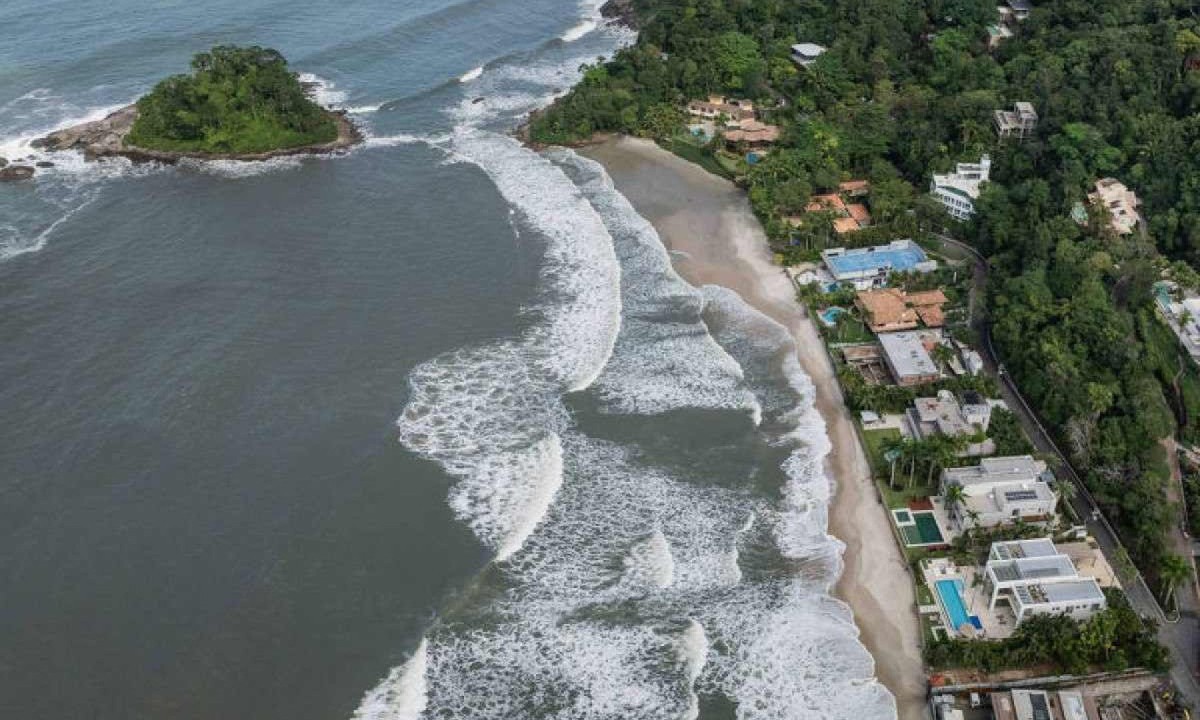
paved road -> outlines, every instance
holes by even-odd
[[[1072,479],[1078,491],[1071,503],[1076,513],[1086,524],[1111,566],[1116,569],[1128,566],[1117,535],[1064,455],[1059,450],[1035,413],[1020,393],[1011,377],[1005,372],[992,344],[990,322],[979,312],[971,319],[982,341],[979,349],[989,372],[998,377],[1001,395],[1018,419],[1039,452],[1054,459],[1056,477]],[[1167,622],[1159,603],[1134,568],[1135,578],[1124,581],[1124,588],[1133,608],[1143,616],[1157,621],[1159,640],[1170,650],[1172,657],[1171,677],[1192,708],[1200,708],[1200,685],[1197,665],[1200,660],[1200,625],[1194,608],[1174,623]],[[986,288],[988,267],[985,259],[972,248],[951,238],[938,236],[943,246],[973,260],[974,270],[973,294],[982,295]],[[972,299],[973,308],[982,301],[982,297]]]

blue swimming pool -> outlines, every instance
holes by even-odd
[[[936,588],[942,604],[945,609],[953,631],[957,632],[964,624],[972,623],[962,598],[963,585],[960,579],[945,579],[936,581]]]
[[[821,312],[819,316],[823,324],[830,327],[835,326],[839,317],[847,312],[847,310],[838,306],[832,306]]]
[[[885,246],[848,251],[843,254],[826,258],[826,262],[837,276],[852,275],[866,271],[875,272],[880,270],[899,271],[907,271],[928,260],[923,250],[915,243],[903,248],[897,248]]]

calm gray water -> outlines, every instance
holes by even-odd
[[[785,334],[725,290],[690,288],[675,275],[657,237],[594,164],[562,150],[537,156],[504,135],[517,118],[574,82],[578,66],[629,39],[571,0],[126,2],[8,0],[0,10],[0,156],[22,157],[32,136],[128,102],[215,42],[273,45],[321,85],[321,100],[349,109],[371,138],[347,157],[161,167],[89,162],[65,153],[33,183],[0,186],[0,718],[47,718],[868,718],[895,714],[843,607],[828,597],[841,547],[825,535],[827,441]]]

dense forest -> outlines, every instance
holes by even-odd
[[[209,52],[197,54],[191,62],[193,74],[170,76],[137,102],[139,116],[127,139],[132,145],[153,150],[222,153],[252,153],[334,141],[338,133],[337,125],[328,113],[311,100],[281,54],[274,50],[254,47],[217,46]]]
[[[739,176],[777,251],[813,248],[820,227],[798,233],[781,218],[804,207],[809,196],[854,176],[871,179],[870,208],[878,223],[869,237],[905,237],[942,229],[973,244],[991,259],[989,310],[998,352],[1121,532],[1135,560],[1154,583],[1167,556],[1163,532],[1173,521],[1165,490],[1169,470],[1160,441],[1176,432],[1185,443],[1200,440],[1200,376],[1153,309],[1152,284],[1165,274],[1194,287],[1200,254],[1200,6],[1192,0],[1035,1],[1032,12],[999,47],[989,48],[987,27],[1000,20],[995,0],[636,0],[640,39],[610,61],[587,67],[579,85],[530,125],[530,136],[540,142],[573,142],[599,131],[619,131],[669,141],[683,127],[685,101],[718,92],[752,99],[784,135],[774,150]],[[985,153],[993,157],[993,171],[970,223],[952,222],[926,192],[931,175]],[[1084,227],[1069,216],[1096,179],[1115,176],[1139,195],[1145,227],[1121,238],[1094,211]],[[991,114],[1018,101],[1031,102],[1041,118],[1035,135],[1021,142],[997,139]],[[795,42],[816,42],[830,50],[803,69],[789,61],[789,47]]]

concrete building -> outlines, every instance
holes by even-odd
[[[1106,208],[1111,219],[1112,228],[1118,235],[1126,235],[1132,233],[1136,227],[1140,219],[1137,209],[1140,203],[1135,193],[1131,191],[1119,181],[1112,177],[1099,180],[1095,183],[1095,191],[1088,194],[1088,199],[1092,204],[1102,206]]]
[[[1027,0],[1006,0],[1007,4],[1011,10],[1014,18],[1019,21],[1023,21],[1027,19],[1032,9],[1032,4]]]
[[[990,528],[1020,520],[1031,523],[1043,523],[1054,521],[1058,496],[1049,483],[1054,479],[1045,463],[1027,455],[983,459],[977,466],[944,469],[941,476],[940,493],[944,498],[952,485],[963,487],[963,498],[959,503],[947,504],[947,515],[961,532],[973,528]]]
[[[901,386],[913,386],[936,381],[941,377],[940,371],[927,350],[920,334],[915,332],[879,333],[878,339],[882,348],[884,360],[896,383]]]
[[[994,114],[994,123],[999,137],[1004,138],[1014,137],[1021,139],[1031,136],[1036,129],[1038,122],[1038,116],[1031,103],[1025,102],[1016,102],[1012,111],[1002,110],[996,110]]]
[[[909,293],[899,288],[884,288],[857,292],[855,302],[869,328],[875,333],[900,331],[914,329],[922,323],[928,327],[942,327],[945,322],[943,307],[948,300],[941,290],[934,290]]]
[[[1014,32],[1004,23],[990,25],[987,27],[988,37],[988,45],[989,49],[993,50],[999,47],[1002,42],[1012,37]]]
[[[910,239],[894,240],[886,245],[852,249],[841,247],[828,249],[821,252],[821,256],[833,279],[839,284],[850,285],[859,290],[886,286],[890,272],[931,272],[937,268],[936,261],[929,259],[921,247]]]
[[[990,694],[990,703],[995,720],[1097,720],[1101,719],[1094,697],[1084,695],[1077,691],[1047,691],[1036,689],[1017,689],[1009,691],[998,691]]]
[[[708,120],[716,120],[723,117],[727,126],[739,127],[743,121],[756,119],[756,115],[753,103],[747,100],[741,100],[714,95],[705,100],[694,100],[688,103],[687,109],[690,115]]]
[[[907,417],[913,437],[923,439],[938,435],[950,437],[974,437],[986,432],[990,424],[991,405],[976,393],[965,393],[961,400],[948,390],[941,390],[936,397],[917,398],[907,412]],[[965,456],[988,456],[995,451],[995,443],[990,439],[969,442],[961,454]]]
[[[791,59],[797,64],[803,67],[807,67],[816,61],[827,49],[820,45],[809,42],[803,42],[791,46]]]
[[[989,180],[990,172],[990,156],[985,154],[978,163],[958,163],[955,172],[948,174],[935,174],[931,182],[931,192],[947,209],[951,216],[964,221],[970,219],[974,213],[974,201],[979,198],[981,184]]]
[[[1060,553],[1049,538],[993,543],[985,569],[985,586],[990,595],[989,610],[993,612],[998,601],[1004,600],[1009,604],[1018,624],[1034,614],[1065,614],[1077,620],[1085,620],[1107,607],[1107,599],[1095,578],[1080,576],[1069,556]]]

